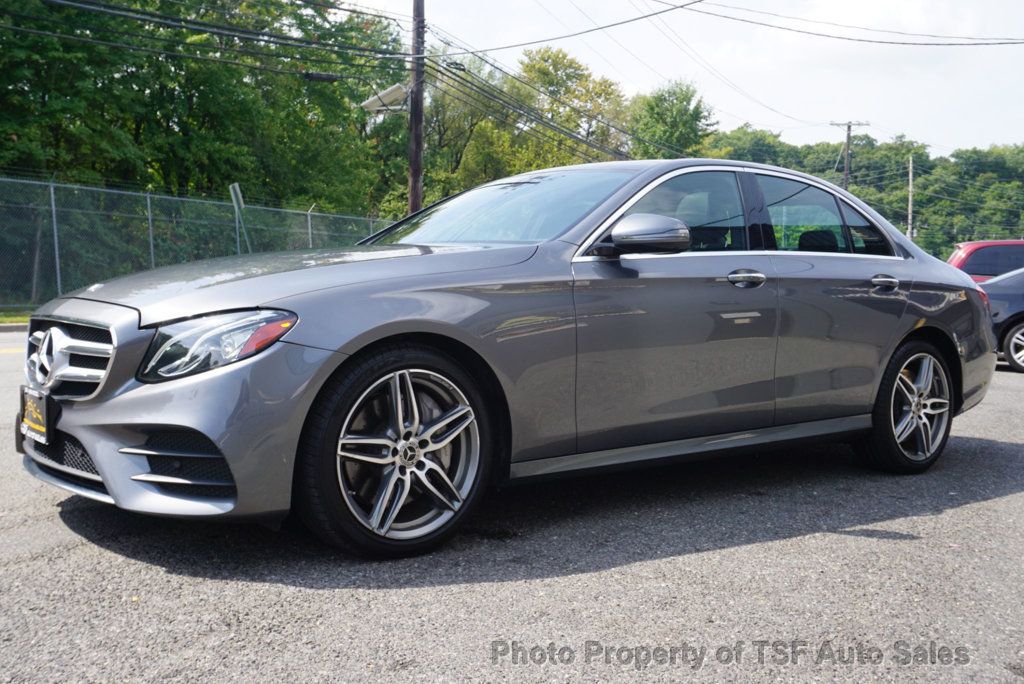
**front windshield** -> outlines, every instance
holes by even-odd
[[[377,244],[537,243],[558,237],[625,183],[634,173],[626,170],[590,170],[576,169],[543,172],[515,177],[492,183],[453,197],[391,227],[368,242]]]

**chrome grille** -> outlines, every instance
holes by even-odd
[[[34,318],[30,321],[26,373],[29,384],[48,390],[55,398],[78,400],[86,398],[96,393],[106,376],[114,350],[113,336],[109,328],[102,325],[43,318]]]

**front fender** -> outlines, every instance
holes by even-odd
[[[575,319],[572,296],[572,283],[567,254],[574,246],[558,243],[545,243],[533,258],[523,263],[498,268],[361,283],[290,297],[273,303],[297,313],[301,321],[287,337],[290,342],[351,355],[391,337],[413,334],[439,335],[470,348],[490,366],[499,381],[509,407],[513,439],[512,460],[571,454],[576,447],[575,400]]]

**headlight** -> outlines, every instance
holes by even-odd
[[[204,316],[159,327],[142,363],[139,379],[145,382],[158,382],[191,375],[229,364],[251,356],[267,348],[288,332],[297,321],[297,316],[291,312],[271,310],[235,312]]]

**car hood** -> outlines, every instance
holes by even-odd
[[[141,326],[218,311],[255,307],[277,300],[317,290],[373,280],[420,276],[513,265],[529,259],[536,250],[536,245],[460,245],[456,246],[370,245],[340,249],[296,251],[219,258],[154,269],[89,286],[64,296],[122,305],[139,310]]]

